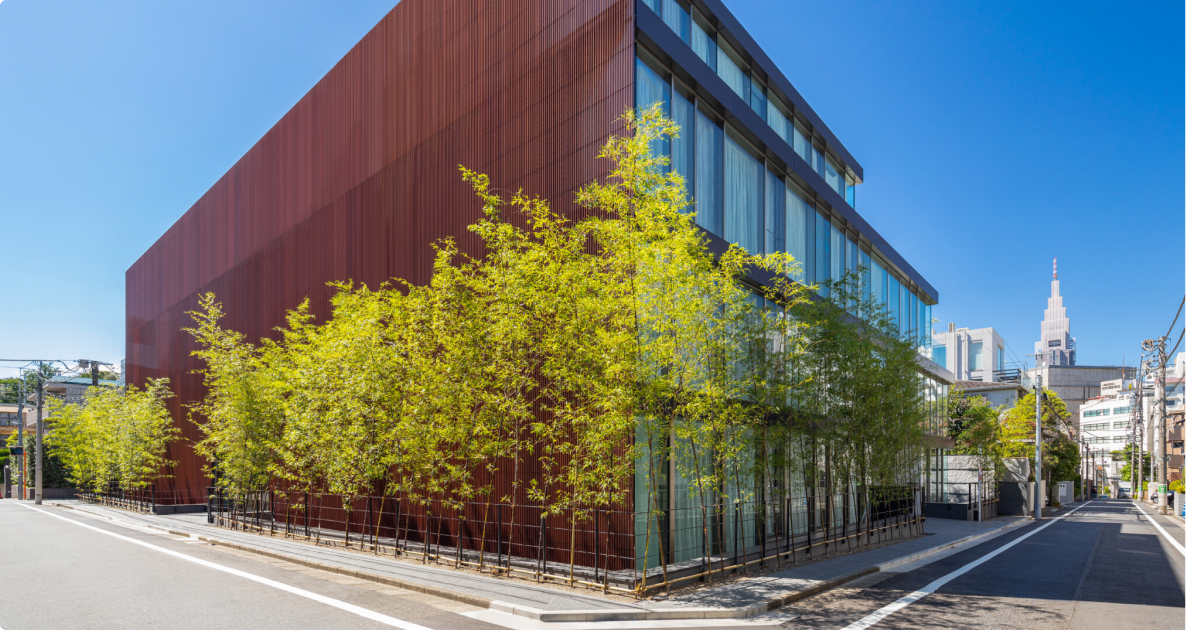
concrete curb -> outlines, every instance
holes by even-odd
[[[948,542],[942,545],[910,554],[906,556],[877,565],[879,571],[886,571],[897,566],[925,558],[955,547],[972,542],[1032,523],[1032,520],[1020,520],[1012,523]]]
[[[736,608],[695,607],[670,609],[614,610],[609,609],[548,611],[488,598],[464,594],[448,589],[430,586],[369,572],[359,571],[241,544],[151,525],[141,525],[173,535],[201,541],[333,573],[405,589],[483,608],[545,622],[639,621],[656,620],[719,619],[742,619],[757,616],[806,598],[814,596],[855,580],[939,553],[943,551],[1029,524],[1030,520],[1021,520],[862,569],[819,582],[811,586],[763,601],[753,605]],[[73,506],[56,503],[50,504],[67,509],[78,509]]]

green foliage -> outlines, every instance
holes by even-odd
[[[1067,431],[1070,414],[1057,394],[1051,390],[1043,390],[1042,419],[1042,467],[1048,486],[1057,481],[1070,479],[1076,473],[1081,460],[1078,444],[1072,439]],[[1035,457],[1036,395],[1027,395],[1019,400],[1015,406],[1002,415],[1000,435],[1002,457],[1027,457],[1032,462]]]
[[[1133,453],[1134,445],[1131,443],[1126,445],[1121,451],[1112,451],[1110,454],[1114,460],[1125,462],[1121,469],[1121,479],[1125,481],[1133,481],[1133,476],[1136,471],[1133,464]],[[1148,479],[1150,475],[1152,462],[1150,453],[1141,452],[1142,464],[1142,479]]]
[[[45,449],[43,453],[43,488],[71,488],[76,487],[71,480],[69,473],[58,453],[49,449],[48,444],[44,444]],[[26,486],[30,488],[35,487],[36,479],[34,474],[36,457],[36,439],[33,431],[27,431],[25,435],[25,442]],[[17,485],[16,461],[12,460],[13,468],[11,477],[13,484]]]
[[[523,192],[497,195],[487,175],[461,168],[483,210],[469,230],[483,243],[483,257],[468,256],[451,238],[437,242],[431,279],[421,286],[398,280],[376,288],[336,282],[329,318],[317,324],[306,301],[289,313],[277,339],[254,343],[222,325],[223,307],[213,294],[203,296],[192,316],[207,397],[189,409],[203,436],[197,447],[220,486],[233,490],[258,489],[273,480],[347,496],[380,486],[418,501],[447,503],[464,513],[468,501],[539,504],[545,514],[568,514],[573,525],[588,518],[587,506],[629,505],[628,480],[641,469],[650,504],[634,506],[649,519],[665,507],[657,505],[659,477],[672,460],[694,499],[758,498],[799,483],[841,488],[910,482],[922,441],[925,401],[915,340],[895,326],[856,272],[820,288],[791,281],[799,269],[787,254],[751,255],[736,245],[716,260],[694,219],[683,179],[651,151],[652,142],[677,133],[677,126],[655,108],[623,116],[628,132],[611,136],[599,155],[612,165],[606,177],[583,188],[576,199],[590,214],[572,219]],[[752,269],[773,278],[763,287],[746,284]]]
[[[46,452],[62,464],[65,478],[75,487],[105,490],[112,484],[127,490],[147,488],[171,463],[166,456],[167,444],[178,435],[164,400],[171,397],[167,378],[149,381],[144,391],[132,386],[126,391],[108,387],[89,388],[81,404],[66,404],[56,399],[49,399],[44,441]],[[44,480],[44,487],[51,487],[48,482]]]

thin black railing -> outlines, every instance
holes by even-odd
[[[391,496],[367,495],[348,496],[273,489],[237,493],[210,487],[207,500],[208,521],[217,526],[422,561],[525,576],[539,582],[551,580],[633,594],[760,569],[902,537],[917,535],[923,531],[920,490],[903,487],[862,489],[848,493],[805,492],[766,500],[740,500],[678,507],[654,512],[607,506],[589,506],[548,518],[541,506],[490,502],[413,501]]]

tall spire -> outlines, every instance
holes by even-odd
[[[1053,272],[1050,295],[1041,325],[1040,341],[1035,344],[1036,360],[1038,366],[1064,366],[1075,365],[1075,341],[1070,334],[1070,324],[1060,291],[1060,285],[1057,275],[1057,257],[1053,261]]]

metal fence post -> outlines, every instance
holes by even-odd
[[[599,512],[598,508],[593,508],[594,534],[594,580],[597,584],[599,582],[600,560],[599,561],[600,553],[600,544],[598,522]]]
[[[740,510],[740,499],[734,503],[734,514],[735,518],[734,525],[734,567],[739,566],[739,542],[740,538],[739,531],[741,525]]]
[[[546,559],[546,519],[543,514],[540,519],[539,551],[537,579],[538,583],[542,581],[542,577],[545,571]]]

